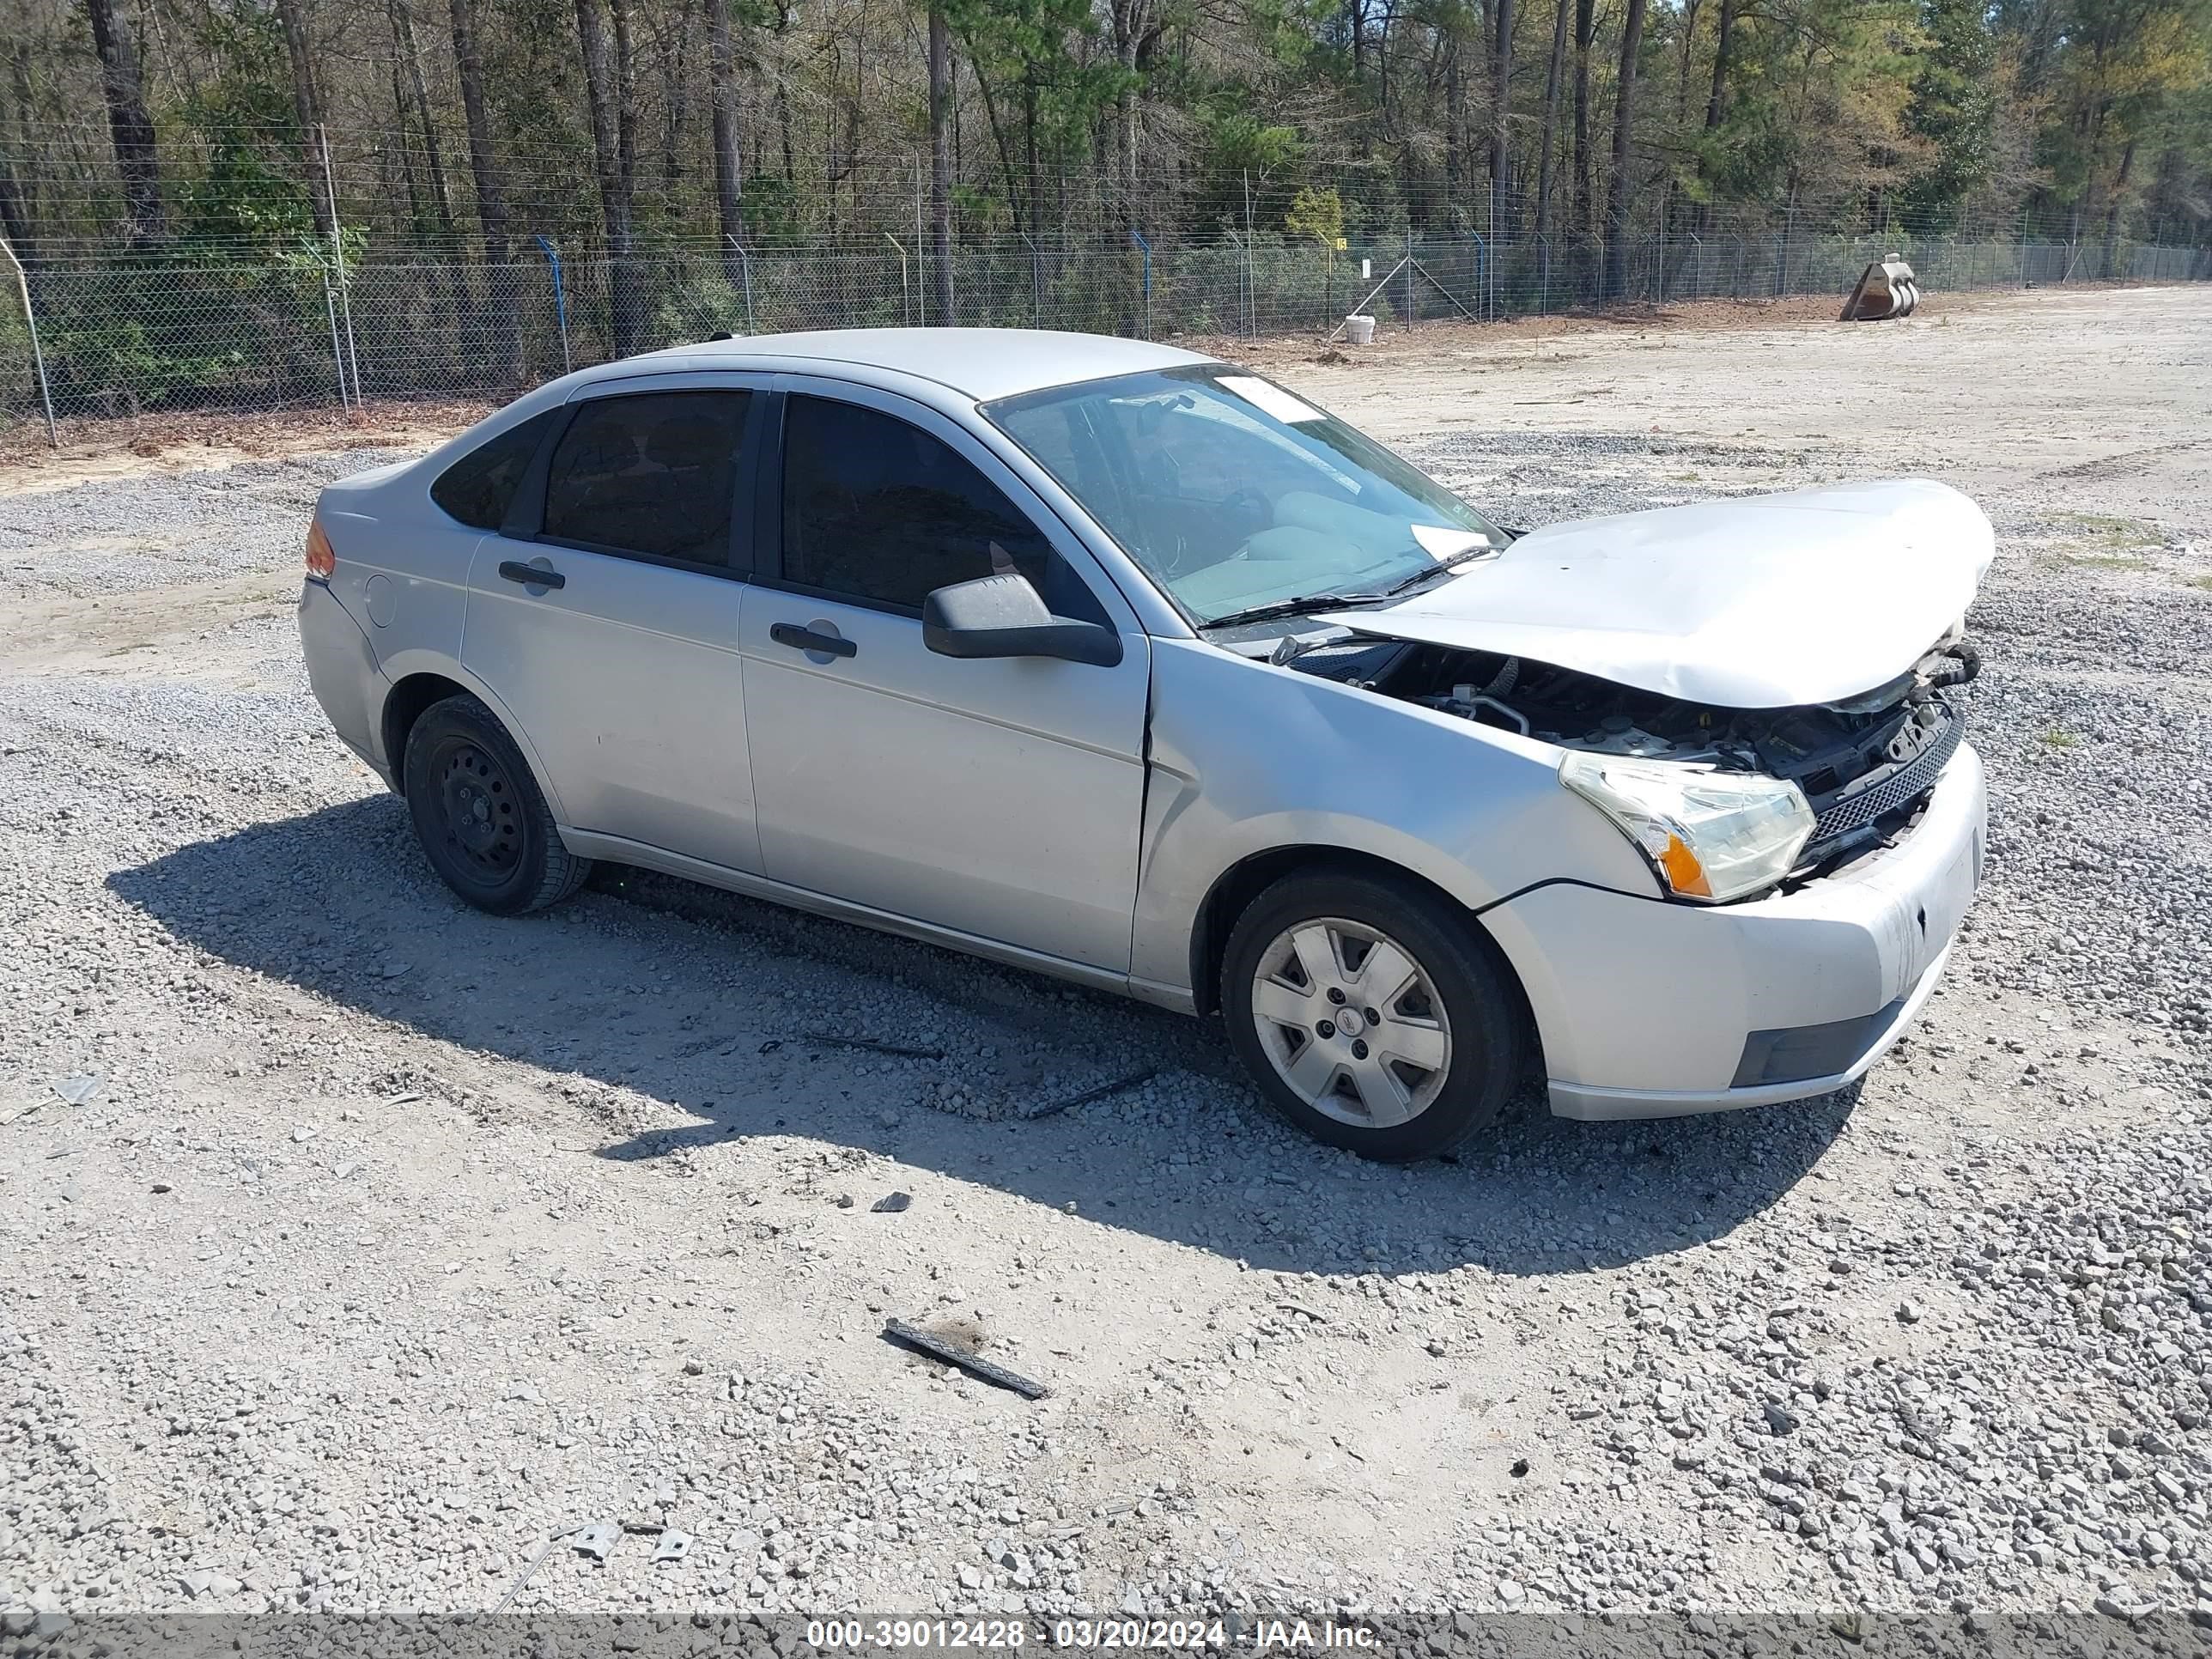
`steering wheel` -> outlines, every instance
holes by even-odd
[[[1234,513],[1250,520],[1250,528],[1245,532],[1246,537],[1271,526],[1274,520],[1273,504],[1268,498],[1255,487],[1248,485],[1238,489],[1222,502],[1221,507],[1224,514]]]

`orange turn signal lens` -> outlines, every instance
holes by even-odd
[[[327,580],[333,574],[335,568],[335,553],[319,522],[312,520],[307,538],[305,557],[306,568],[311,576]]]
[[[1711,886],[1700,861],[1679,836],[1668,833],[1665,848],[1656,855],[1673,890],[1680,896],[1711,898]]]

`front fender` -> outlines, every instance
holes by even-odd
[[[1364,690],[1233,655],[1202,641],[1155,639],[1149,781],[1132,951],[1132,979],[1164,1000],[1192,993],[1192,942],[1206,899],[1224,874],[1255,856],[1287,848],[1344,850],[1382,860],[1427,880],[1474,912],[1536,884],[1568,878],[1649,897],[1657,891],[1648,867],[1618,830],[1559,783],[1554,748]]]

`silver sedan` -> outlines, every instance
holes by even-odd
[[[406,800],[429,862],[468,903],[514,915],[567,897],[597,860],[649,867],[1198,1013],[1218,1013],[1263,1093],[1316,1137],[1382,1159],[1443,1152],[1482,1129],[1533,1068],[1558,1113],[1587,1118],[1654,1117],[1832,1091],[1875,1062],[1930,994],[1980,875],[1985,805],[1960,693],[1980,661],[1961,623],[1993,548],[1989,522],[1964,496],[1926,481],[1860,484],[1510,531],[1385,449],[1267,378],[1182,349],[1041,331],[884,330],[754,337],[672,349],[580,372],[534,391],[429,456],[332,483],[311,527],[299,622],[314,692],[341,739]]]

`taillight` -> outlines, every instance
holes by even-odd
[[[311,576],[327,580],[335,571],[335,553],[318,520],[311,522],[307,538],[305,557],[306,568]]]

